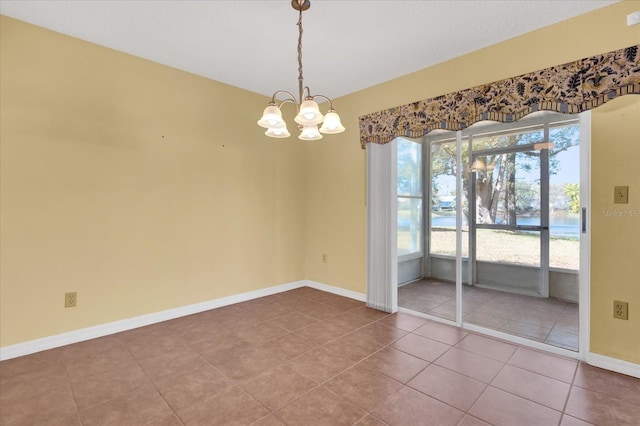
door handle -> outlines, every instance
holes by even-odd
[[[587,211],[586,207],[584,207],[582,208],[581,221],[581,226],[582,234],[586,234],[587,220]]]

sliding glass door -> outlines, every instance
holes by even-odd
[[[530,116],[516,123],[479,123],[461,132],[435,132],[422,139],[423,175],[423,208],[424,238],[420,262],[421,274],[407,283],[399,280],[399,307],[447,321],[490,329],[494,331],[573,350],[578,350],[579,255],[580,239],[578,214],[580,207],[580,125],[577,117],[551,113]],[[398,200],[398,237],[409,222],[400,216],[412,217],[409,198],[405,201]]]

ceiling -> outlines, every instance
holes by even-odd
[[[297,11],[291,7],[290,0],[235,1],[147,0],[100,0],[52,1],[0,0],[0,13],[24,21],[88,41],[268,96],[278,88],[297,94]],[[445,0],[417,1],[312,0],[311,8],[303,14],[303,59],[305,84],[310,86],[313,94],[322,94],[333,98],[345,95],[566,19],[612,4],[618,0]]]

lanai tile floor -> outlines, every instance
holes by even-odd
[[[579,362],[402,313],[392,315],[365,308],[363,303],[310,288],[302,288],[104,337],[0,362],[0,425],[115,425],[119,426],[226,425],[360,425],[456,425],[537,426],[560,425],[639,425],[640,379],[614,373]]]
[[[579,317],[577,304],[553,299],[545,299],[531,296],[521,295],[476,287],[463,286],[463,320],[471,324],[563,348],[578,351]],[[398,302],[400,307],[450,320],[455,320],[455,284],[432,280],[421,280],[399,287]]]

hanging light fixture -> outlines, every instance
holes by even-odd
[[[298,58],[298,68],[299,98],[287,91],[279,90],[275,92],[257,124],[267,129],[265,135],[276,138],[285,138],[290,136],[280,108],[284,103],[292,103],[296,105],[297,113],[294,119],[300,131],[299,140],[314,140],[321,139],[323,134],[336,134],[345,131],[339,116],[333,108],[331,99],[323,95],[312,95],[308,86],[304,86],[303,79],[302,52],[302,13],[310,8],[310,0],[291,0],[291,5],[294,9],[299,11],[299,18],[297,23],[299,31],[297,48]],[[316,101],[317,98],[323,99],[329,102],[329,109],[326,115],[322,114]],[[280,95],[286,95],[285,99],[276,99]],[[322,123],[321,128],[317,126]]]
[[[551,150],[555,148],[555,143],[551,141],[549,142],[545,142],[535,143],[534,146],[534,150],[541,150],[546,149]]]
[[[471,172],[482,172],[487,170],[486,164],[485,163],[483,159],[477,159],[475,160],[474,160],[471,166]]]

